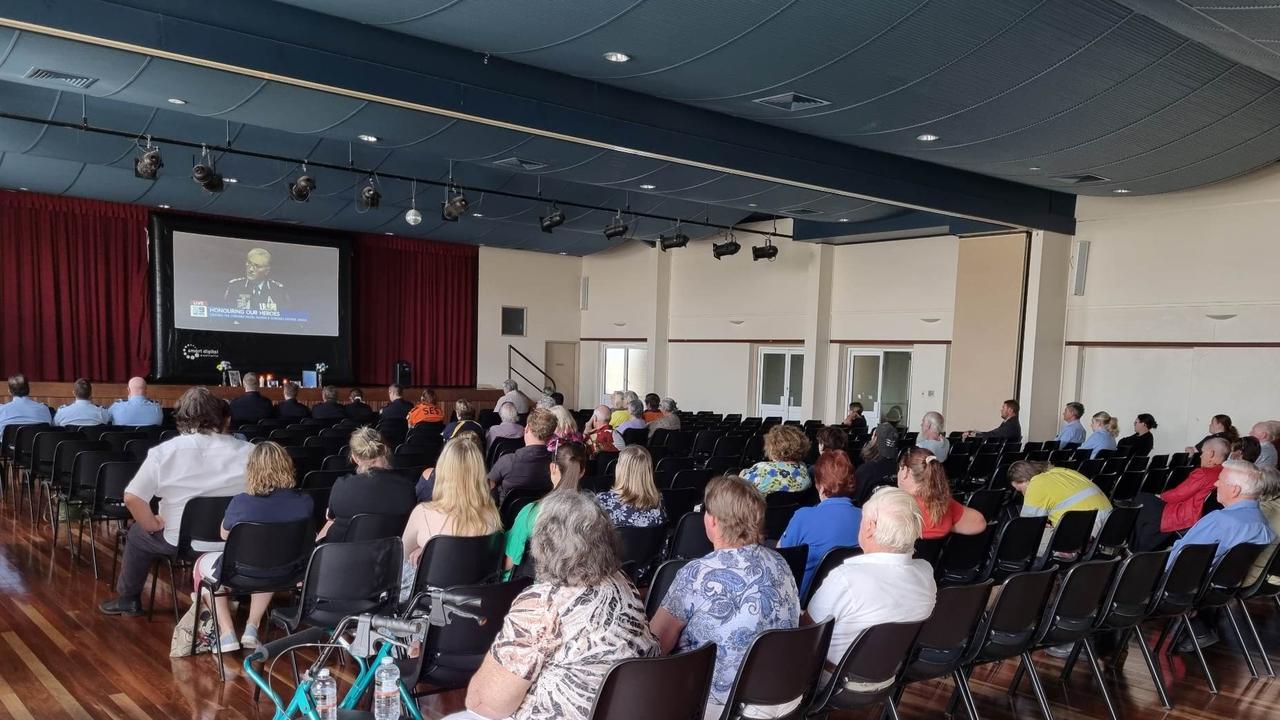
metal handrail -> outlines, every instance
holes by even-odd
[[[509,344],[508,347],[508,379],[511,379],[513,374],[518,376],[531,386],[541,390],[545,387],[549,386],[553,392],[558,390],[555,380],[547,372],[514,346]],[[518,355],[523,359],[535,370],[542,375],[546,382],[541,385],[531,380],[522,373],[514,368],[512,356],[513,352]]]

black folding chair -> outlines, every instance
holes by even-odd
[[[716,659],[716,645],[708,644],[695,650],[665,657],[628,659],[615,663],[607,673],[595,699],[590,716],[590,720],[650,720],[657,718],[676,720],[697,720],[704,713]]]
[[[924,623],[908,656],[895,695],[895,701],[899,700],[909,683],[931,680],[951,676],[971,719],[978,719],[974,702],[967,685],[959,677],[962,660],[973,639],[975,629],[987,606],[992,585],[990,581],[977,584],[939,588],[932,616]]]
[[[1263,643],[1246,604],[1248,600],[1265,599],[1272,599],[1280,608],[1280,582],[1277,578],[1280,574],[1280,546],[1271,546],[1268,558],[1255,579],[1241,589],[1236,599],[1247,626],[1260,652],[1260,656],[1269,677],[1277,677],[1269,659],[1266,647]]]
[[[1202,614],[1211,614],[1220,609],[1226,615],[1244,657],[1249,674],[1256,680],[1259,676],[1237,621],[1230,607],[1244,589],[1245,580],[1257,559],[1268,546],[1255,544],[1241,543],[1231,548],[1214,563],[1202,588],[1193,605],[1193,611]],[[1191,612],[1183,612],[1180,631],[1175,632],[1170,642],[1170,649],[1175,645],[1181,632],[1193,634],[1190,618]],[[1216,684],[1208,668],[1203,665],[1211,694],[1217,694]],[[1194,638],[1192,644],[1196,647],[1197,655],[1203,656]]]
[[[1093,510],[1065,512],[1054,527],[1049,544],[1034,564],[1033,569],[1041,569],[1053,563],[1063,566],[1077,562],[1083,557],[1089,546],[1098,511]]]
[[[825,686],[818,691],[814,700],[807,712],[808,716],[819,715],[838,710],[851,710],[881,704],[890,717],[897,720],[898,716],[894,697],[896,680],[925,621],[918,622],[886,623],[870,627],[860,633],[844,654]]]
[[[619,527],[621,543],[621,559],[624,564],[633,564],[632,580],[640,587],[646,586],[653,566],[661,557],[662,550],[667,534],[667,527],[663,525],[644,527]]]
[[[510,529],[519,513],[526,505],[537,501],[546,495],[546,491],[523,488],[510,490],[503,498],[499,510],[500,518],[504,528]]]
[[[400,537],[357,542],[326,543],[317,546],[311,554],[303,580],[300,599],[296,604],[270,611],[270,622],[290,635],[304,624],[333,629],[344,617],[366,613],[386,615],[394,611],[399,595],[403,552]]]
[[[937,567],[938,582],[943,585],[965,585],[980,581],[989,558],[992,544],[996,535],[996,528],[990,525],[982,533],[975,535],[950,534],[940,556]]]
[[[1215,556],[1217,543],[1207,544],[1185,545],[1179,550],[1172,563],[1164,573],[1153,599],[1144,619],[1165,619],[1178,624],[1194,609],[1195,602],[1204,585]],[[1206,677],[1211,677],[1198,644],[1194,644],[1197,658]],[[1171,627],[1167,624],[1151,650],[1158,651]],[[1152,675],[1159,689],[1163,689],[1158,675]],[[1136,632],[1138,642],[1145,642],[1140,632]],[[1161,691],[1162,700],[1167,703],[1167,696]]]
[[[646,599],[646,616],[652,619],[660,607],[679,570],[689,563],[690,559],[676,559],[663,562],[654,573]]]
[[[775,548],[787,564],[795,583],[797,590],[802,587],[802,583],[808,559],[809,547],[807,543],[783,548]]]
[[[815,693],[819,674],[827,654],[835,619],[829,619],[823,622],[797,628],[768,630],[756,636],[748,650],[738,671],[719,720],[747,720],[750,706],[774,706],[795,702],[798,706],[790,713],[771,716],[788,720],[798,720],[803,717]]]
[[[1047,518],[1041,517],[1020,517],[1012,519],[1001,528],[995,543],[995,550],[980,579],[994,579],[998,582],[1012,574],[1029,570],[1038,558],[1040,544]]]
[[[665,511],[669,518],[679,518],[692,511],[701,503],[703,498],[702,491],[696,488],[669,488],[660,490]]]
[[[501,532],[489,535],[470,537],[439,535],[431,538],[423,548],[419,558],[413,584],[411,600],[402,607],[402,612],[411,613],[433,593],[447,587],[493,583],[501,577],[505,555],[505,548]]]
[[[677,521],[667,555],[668,559],[692,559],[701,557],[713,551],[713,546],[706,534],[702,512],[691,512],[684,515]]]
[[[392,537],[401,538],[408,520],[408,514],[359,513],[350,519],[343,542],[358,542]]]
[[[1128,551],[1132,534],[1141,506],[1119,506],[1113,508],[1085,555],[1086,560],[1123,557]]]
[[[172,558],[162,558],[156,561],[168,565],[170,577],[172,605],[176,623],[180,618],[177,597],[177,576],[189,576],[189,571],[203,551],[194,549],[194,543],[199,542],[221,545],[224,541],[221,534],[223,518],[233,496],[192,497],[183,508],[176,555]],[[155,597],[159,579],[158,567],[153,566],[153,577],[148,614],[149,621],[155,609]]]
[[[839,546],[830,549],[823,557],[818,566],[810,583],[808,591],[802,599],[802,607],[807,608],[821,584],[831,572],[850,558],[863,554],[861,548],[850,546]]]

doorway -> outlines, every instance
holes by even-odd
[[[577,342],[547,342],[545,353],[546,371],[555,383],[557,390],[565,396],[564,404],[566,408],[577,408],[577,400],[576,396],[578,381],[578,357],[579,351]]]
[[[757,384],[758,416],[763,417],[780,417],[784,420],[803,420],[801,406],[804,389],[803,383],[805,356],[803,348],[760,347],[758,356],[757,369],[758,380]]]
[[[861,402],[869,428],[873,428],[881,422],[888,422],[900,428],[904,427],[909,418],[911,350],[864,349],[856,348],[848,350],[846,386],[846,403]]]

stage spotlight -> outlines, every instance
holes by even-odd
[[[374,183],[374,179],[370,177],[367,184],[358,190],[356,200],[356,207],[357,211],[362,213],[375,208],[379,207],[381,196]]]
[[[307,202],[311,193],[316,189],[317,185],[315,180],[310,176],[305,174],[300,176],[293,182],[289,186],[289,194],[291,199],[296,202]]]
[[[669,236],[663,235],[659,235],[659,245],[662,251],[685,247],[689,241],[689,237],[683,233],[678,231]]]
[[[469,206],[469,202],[465,196],[461,191],[458,191],[441,204],[441,218],[445,221],[452,222],[456,222],[467,213]]]
[[[731,237],[726,242],[718,244],[713,244],[713,257],[718,260],[726,256],[731,256],[736,254],[740,251],[741,245]]]
[[[623,222],[619,211],[615,216],[610,224],[604,228],[603,233],[607,239],[613,239],[627,235],[629,229],[627,224]]]
[[[159,169],[164,166],[159,149],[148,144],[135,159],[135,176],[142,179],[155,180],[158,174]]]
[[[221,192],[224,188],[224,181],[222,175],[216,172],[215,168],[212,164],[207,162],[207,158],[202,158],[202,161],[194,165],[192,171],[192,179],[205,190],[211,193]]]
[[[778,256],[778,247],[771,244],[771,238],[767,238],[765,246],[752,246],[753,261],[766,260],[772,261]]]
[[[565,221],[565,215],[554,203],[546,216],[540,217],[540,227],[543,233],[552,233],[553,229],[562,225]]]

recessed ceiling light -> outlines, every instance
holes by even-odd
[[[567,255],[567,252],[562,251],[557,254],[564,256],[562,255]]]
[[[939,135],[928,133],[923,133],[916,137],[917,140],[923,142],[934,142],[940,139]]]
[[[603,54],[604,59],[610,62],[619,63],[624,63],[631,60],[631,56],[625,53],[617,51],[608,51]]]
[[[360,134],[356,136],[360,140],[367,143],[375,143],[380,139],[376,136],[369,134]]]
[[[642,189],[647,190],[651,190],[656,188],[656,185],[650,184],[641,184],[639,187]]]
[[[841,218],[840,217],[839,222],[846,223],[851,221],[847,218]]]
[[[28,191],[30,190],[26,187],[20,187],[19,190],[22,191]]]
[[[1030,166],[1028,169],[1031,171],[1040,171],[1042,168],[1039,166]]]
[[[237,178],[228,177],[224,177],[223,180],[226,183],[234,184],[239,182]]]
[[[171,206],[168,204],[159,204],[158,207],[162,209],[170,209]]]
[[[390,235],[394,235],[394,233],[390,232],[384,232],[384,234],[390,236]]]
[[[485,216],[481,213],[472,213],[472,217],[481,218]]]
[[[187,101],[183,99],[174,97],[167,98],[168,103],[181,106],[182,105],[186,105]]]
[[[748,203],[748,207],[756,207],[759,205],[756,203]]]
[[[1127,194],[1131,192],[1131,190],[1123,188],[1117,188],[1112,191],[1113,193],[1120,194]]]

